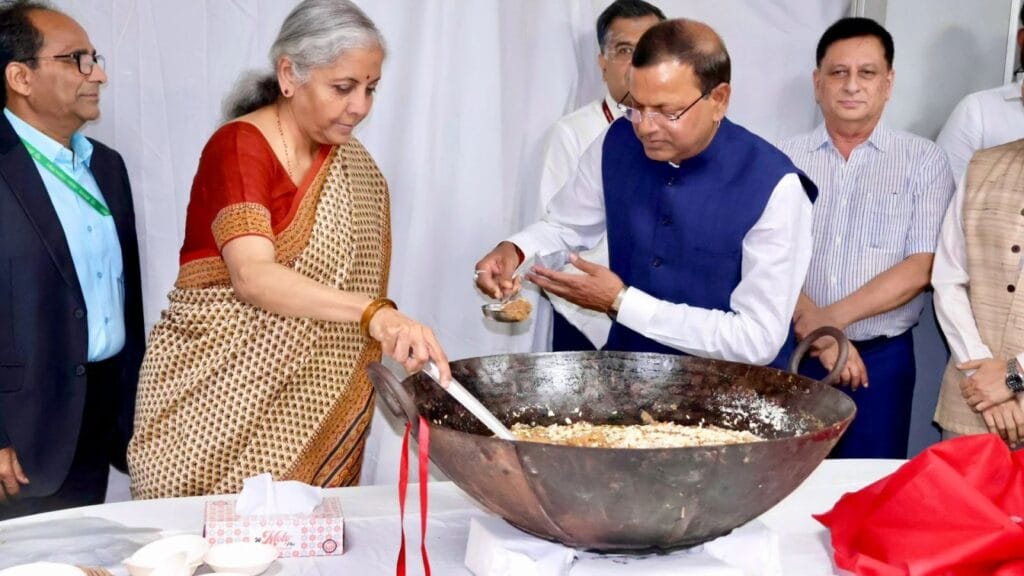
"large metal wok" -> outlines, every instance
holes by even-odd
[[[472,415],[421,372],[401,382],[379,363],[367,368],[374,385],[393,413],[415,424],[421,413],[431,424],[430,458],[448,477],[490,511],[529,533],[574,547],[608,551],[638,551],[687,547],[718,537],[764,513],[796,488],[821,462],[852,420],[856,409],[851,399],[828,384],[778,370],[716,360],[660,354],[608,352],[575,352],[569,353],[517,354],[467,359],[451,363],[453,375],[507,426],[519,422],[545,424],[584,421],[594,423],[639,424],[642,409],[657,420],[749,430],[767,440],[745,444],[663,449],[622,449],[584,448],[495,439]],[[806,348],[802,345],[791,362],[792,371]],[[832,328],[842,342],[841,365],[845,360],[845,338]]]

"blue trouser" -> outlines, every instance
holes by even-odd
[[[913,396],[916,375],[912,334],[910,330],[891,338],[882,337],[854,343],[867,369],[869,387],[852,391],[847,387],[839,388],[853,399],[857,407],[857,415],[829,456],[833,458],[906,458],[909,435]],[[816,379],[821,379],[827,374],[818,359],[808,357],[800,365],[800,374]]]
[[[552,351],[558,352],[563,351],[591,351],[596,349],[589,339],[563,316],[557,310],[553,310],[553,326]]]

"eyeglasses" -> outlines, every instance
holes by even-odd
[[[630,95],[628,92],[617,104],[618,109],[623,113],[624,117],[632,123],[637,124],[642,123],[644,116],[656,123],[665,124],[671,124],[676,122],[687,112],[698,103],[709,95],[713,89],[704,92],[694,101],[677,113],[669,114],[654,111],[648,112],[643,112],[639,109],[627,106],[623,103]]]
[[[93,71],[96,64],[105,70],[105,58],[95,52],[77,52],[73,53],[51,56],[38,56],[24,59],[23,62],[46,60],[66,61],[69,62],[74,61],[77,65],[79,72],[84,75],[89,76]]]
[[[633,45],[624,44],[619,46],[616,48],[609,47],[605,54],[606,58],[618,63],[628,62],[631,61],[635,48]]]

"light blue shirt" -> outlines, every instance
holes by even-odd
[[[35,163],[62,226],[67,241],[86,306],[88,329],[88,361],[93,362],[110,358],[123,348],[125,340],[124,307],[124,279],[121,247],[113,218],[100,214],[40,164]],[[52,161],[102,203],[107,204],[89,168],[94,146],[80,133],[73,134],[70,150],[25,122],[5,107],[4,113],[19,137],[29,142],[44,156]]]
[[[878,275],[916,253],[934,253],[944,213],[955,189],[954,178],[945,153],[933,142],[909,133],[889,128],[880,122],[867,140],[853,150],[847,161],[835,147],[823,124],[810,133],[783,141],[778,147],[819,186],[819,196],[813,207],[813,252],[803,291],[819,306],[827,306],[850,295]],[[851,324],[845,333],[852,340],[866,340],[881,336],[898,336],[918,323],[924,305],[923,296],[919,295],[898,308]]]

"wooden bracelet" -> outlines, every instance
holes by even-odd
[[[360,330],[365,337],[370,338],[369,329],[373,316],[382,308],[387,307],[397,310],[397,306],[394,301],[387,298],[379,298],[369,303],[363,311],[360,320]]]

